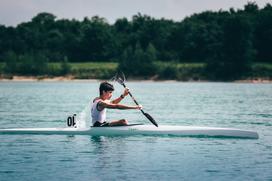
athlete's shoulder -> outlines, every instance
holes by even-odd
[[[99,97],[97,97],[93,99],[93,103],[99,100],[101,100]],[[99,101],[99,102],[100,102],[101,101]]]

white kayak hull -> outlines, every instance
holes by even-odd
[[[253,131],[239,129],[227,128],[205,127],[183,126],[177,126],[161,125],[158,127],[151,125],[130,125],[128,126],[102,127],[80,128],[26,128],[0,129],[0,134],[42,134],[47,135],[51,134],[64,135],[80,135],[103,136],[117,136],[128,135],[126,136],[133,135],[163,135],[184,136],[210,137],[226,137],[241,138],[245,138],[258,139],[258,133]]]

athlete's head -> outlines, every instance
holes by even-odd
[[[106,82],[102,82],[100,85],[99,89],[100,95],[102,95],[104,90],[106,92],[109,91],[114,91],[114,89],[113,85],[105,81]]]

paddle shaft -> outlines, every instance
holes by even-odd
[[[139,106],[139,104],[133,96],[130,91],[128,92],[130,96],[135,103],[135,104]],[[127,88],[125,84],[123,82],[122,84],[124,88]],[[145,113],[141,108],[140,110],[144,115]]]
[[[152,116],[147,113],[145,113],[141,108],[140,110],[145,117],[153,124],[157,127],[158,127],[158,125]],[[136,100],[132,95],[130,91],[128,92],[131,97],[135,103],[135,104],[139,106],[139,104]],[[124,82],[122,82],[121,85],[123,85],[124,88],[127,88]]]

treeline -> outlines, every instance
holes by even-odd
[[[65,68],[67,62],[102,62],[106,61],[119,62],[119,68],[131,76],[146,76],[158,74],[159,68],[154,65],[155,61],[180,63],[185,62],[189,63],[199,62],[203,62],[207,65],[205,69],[208,79],[234,79],[239,78],[249,72],[253,62],[261,62],[272,63],[272,6],[268,3],[263,8],[259,8],[256,3],[250,2],[243,7],[245,8],[236,10],[232,8],[227,11],[220,10],[216,12],[208,11],[192,15],[179,22],[165,19],[156,19],[146,15],[138,14],[133,16],[131,22],[126,18],[119,19],[113,24],[109,24],[106,19],[96,16],[90,19],[86,17],[83,21],[63,19],[57,19],[55,15],[48,13],[41,13],[36,16],[29,22],[22,23],[14,27],[7,27],[0,24],[0,61],[6,62],[5,72],[38,74],[48,71],[47,62],[63,62],[64,68],[63,72],[69,71],[69,67]],[[21,72],[25,62],[29,65],[33,65],[31,70]],[[169,66],[166,71],[178,71],[175,67]],[[11,68],[16,64],[17,69]]]

